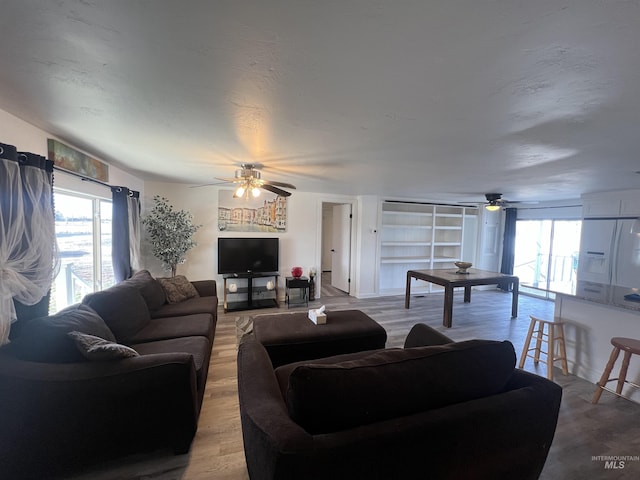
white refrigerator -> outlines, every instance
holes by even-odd
[[[582,225],[581,242],[577,276],[577,295],[592,299],[624,306],[629,302],[640,304],[640,219],[584,219]]]

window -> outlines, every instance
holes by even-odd
[[[58,191],[54,191],[56,236],[61,258],[61,269],[52,286],[50,310],[56,312],[69,305],[80,302],[86,294],[106,288],[115,283],[111,258],[112,235],[111,231],[112,209],[111,201],[92,196]]]
[[[516,225],[515,257],[514,274],[519,277],[522,292],[552,297],[554,292],[575,294],[577,261],[580,242],[581,220],[517,220]]]

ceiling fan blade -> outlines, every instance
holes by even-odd
[[[216,179],[221,181],[225,183],[234,183],[240,180],[244,180],[243,179],[235,178],[222,178],[216,177]]]
[[[291,195],[291,193],[281,189],[272,185],[268,184],[264,183],[266,184],[261,185],[261,188],[283,197],[287,197]]]
[[[269,182],[264,182],[265,185],[268,184],[275,186],[287,188],[291,189],[295,189],[297,188],[293,185],[288,183],[273,181],[267,181]]]
[[[212,186],[221,185],[229,183],[228,181],[225,181],[221,182],[211,183],[205,184],[193,185],[188,188],[197,188],[207,186]]]

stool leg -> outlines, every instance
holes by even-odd
[[[558,339],[559,341],[560,355],[563,375],[568,375],[568,368],[566,350],[565,339],[563,325],[559,323],[558,327],[559,331]]]
[[[616,393],[620,395],[625,382],[628,368],[630,361],[631,356],[631,352],[625,351],[623,361],[618,380],[617,384]]]
[[[524,368],[525,360],[526,359],[533,333],[535,321],[531,321],[526,338],[522,352],[519,364],[520,369]]]
[[[603,391],[603,388],[606,384],[620,352],[620,349],[615,346],[611,353],[609,360],[601,377],[600,381],[596,384],[597,386],[596,390],[592,399],[592,404],[597,404]]]
[[[537,332],[535,352],[534,358],[534,362],[536,365],[539,363],[542,344],[544,333],[544,324],[543,324],[539,322],[535,322],[538,324],[538,328]]]
[[[555,328],[553,324],[548,325],[548,336],[547,359],[547,376],[549,380],[553,380],[553,372],[555,360]]]

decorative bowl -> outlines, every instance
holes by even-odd
[[[296,278],[300,278],[302,276],[303,272],[303,271],[302,267],[296,266],[297,267],[293,267],[291,271],[292,277]]]
[[[457,268],[458,266],[458,270],[456,273],[464,274],[468,273],[466,270],[472,266],[472,262],[466,262],[458,261],[453,263],[455,264]]]

